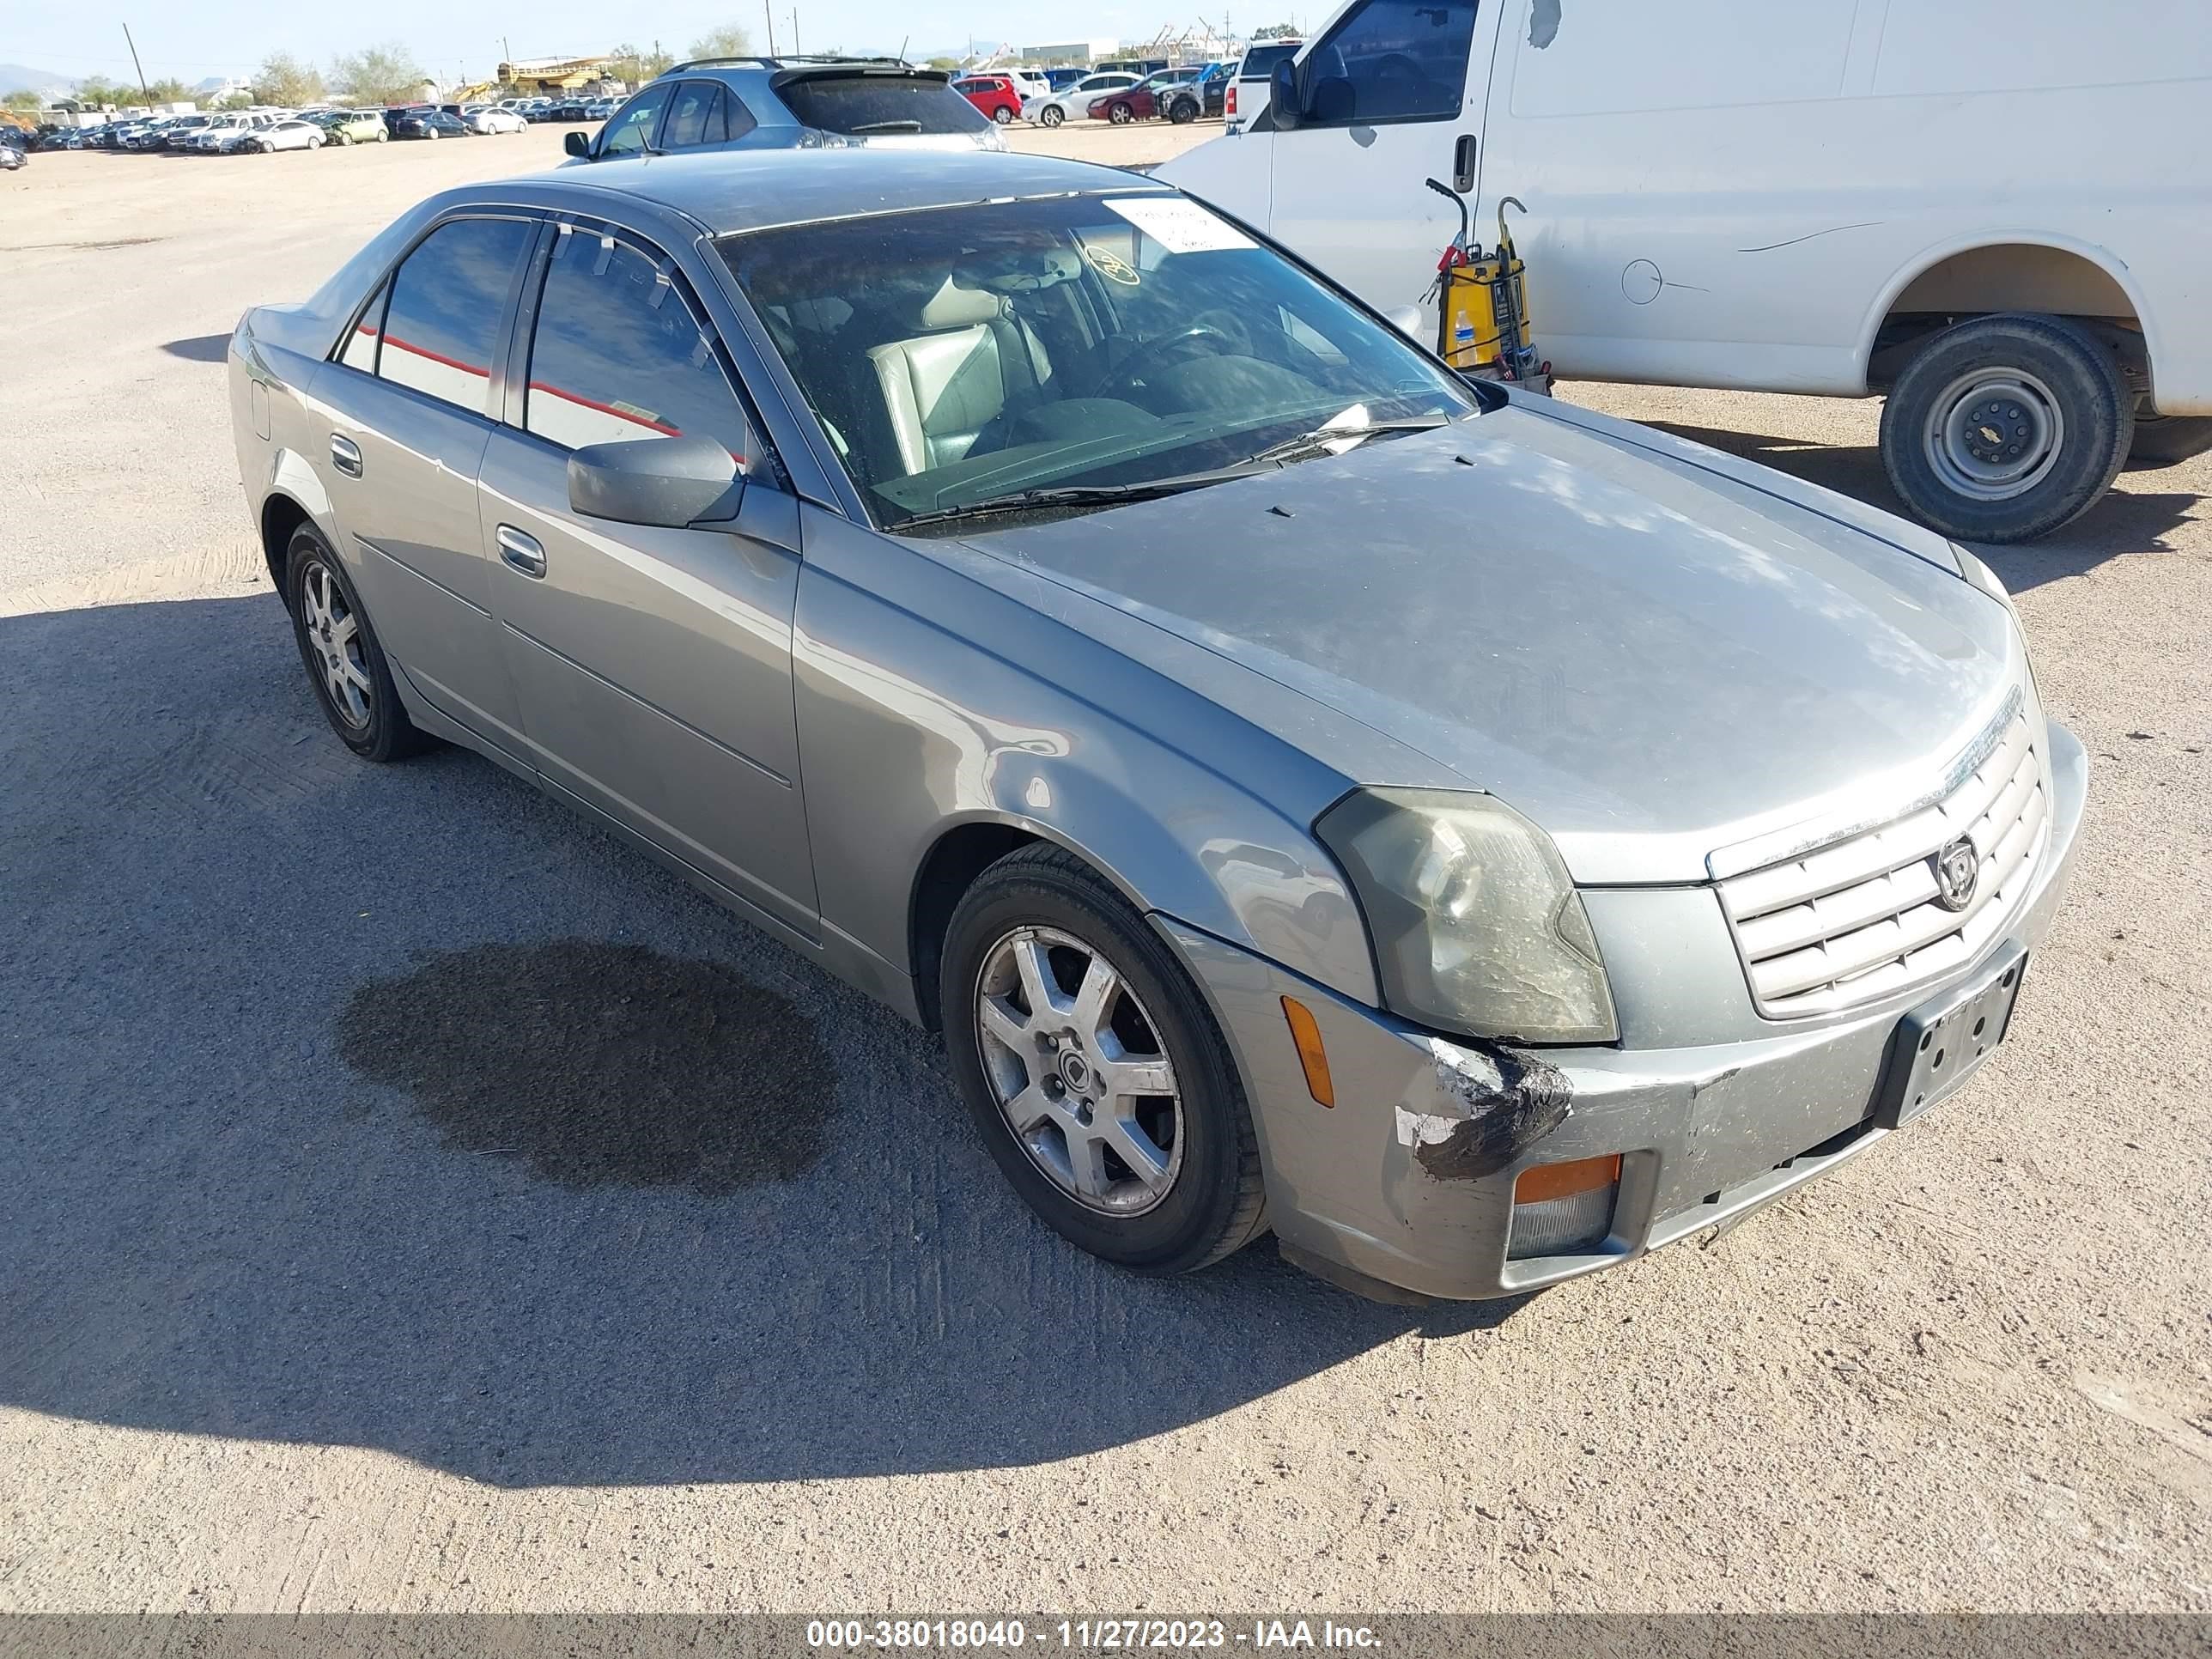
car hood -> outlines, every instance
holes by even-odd
[[[1541,413],[1521,402],[1434,433],[1375,440],[1348,454],[1129,507],[976,536],[970,542],[1352,717],[1514,805],[1549,830],[1583,883],[1699,881],[1714,850],[1794,828],[1877,821],[1911,804],[1996,715],[2027,678],[2021,644],[2007,608],[1962,578],[1941,539],[1836,496],[1622,423]],[[1324,758],[1358,783],[1423,781],[1369,773],[1340,750]]]

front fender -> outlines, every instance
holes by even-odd
[[[910,976],[915,970],[909,927],[916,877],[944,838],[975,823],[1001,825],[1059,843],[1087,860],[1142,910],[1167,914],[1365,1004],[1378,1000],[1363,921],[1343,878],[1307,827],[1349,785],[1282,741],[1016,598],[1036,578],[949,544],[940,558],[810,507],[794,639],[794,676],[803,785],[825,930],[847,938]]]

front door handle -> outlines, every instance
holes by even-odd
[[[333,434],[330,441],[330,450],[332,464],[341,473],[357,478],[362,476],[362,459],[358,445],[340,435]]]
[[[1462,134],[1457,139],[1455,149],[1453,184],[1455,191],[1462,195],[1471,192],[1475,187],[1478,149],[1478,139],[1474,134]]]
[[[542,579],[546,570],[546,557],[541,544],[533,537],[503,523],[496,527],[496,538],[502,560],[512,568],[530,577]]]

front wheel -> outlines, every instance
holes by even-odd
[[[2045,314],[2005,313],[1978,318],[1934,335],[1912,357],[1890,392],[1881,420],[1881,451],[1890,482],[1916,517],[1948,535],[1970,541],[2011,544],[2048,534],[2085,512],[2108,490],[2130,447],[2136,401],[2114,352],[2079,324]]]
[[[1134,113],[1131,106],[1125,102],[1117,102],[1109,106],[1109,121],[1114,125],[1127,125],[1134,120]]]
[[[1065,113],[1057,105],[1048,105],[1040,112],[1039,119],[1040,125],[1047,128],[1057,128],[1066,118]]]
[[[1172,125],[1186,125],[1194,121],[1198,113],[1197,106],[1188,100],[1180,100],[1170,107],[1169,118]]]
[[[382,763],[404,758],[428,746],[429,739],[411,723],[397,693],[388,664],[349,578],[323,538],[310,526],[301,526],[289,542],[287,595],[300,652],[327,720],[348,748],[365,758]]]
[[[1038,845],[1008,856],[984,872],[956,908],[943,952],[939,989],[946,1048],[973,1119],[1004,1175],[1040,1217],[1071,1242],[1104,1259],[1143,1273],[1167,1274],[1204,1267],[1249,1243],[1266,1230],[1264,1196],[1255,1131],[1232,1060],[1203,998],[1167,946],[1109,883],[1066,850]]]

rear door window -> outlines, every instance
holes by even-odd
[[[969,133],[988,128],[988,119],[945,82],[923,76],[805,76],[781,84],[777,91],[801,125],[854,137]]]
[[[680,84],[670,101],[668,116],[661,135],[660,149],[672,150],[724,143],[725,128],[721,107],[722,88],[714,82],[690,82]]]
[[[525,425],[532,434],[567,447],[669,435],[705,435],[725,446],[743,465],[757,453],[751,427],[724,370],[714,338],[672,267],[630,243],[586,228],[560,235],[545,277],[535,325],[525,409]]]
[[[416,247],[394,274],[377,365],[379,377],[476,412],[482,410],[503,314],[518,265],[536,236],[535,222],[514,219],[472,218],[452,221],[440,227]]]

